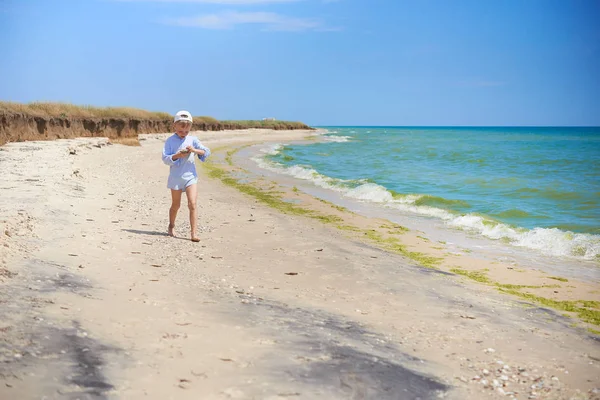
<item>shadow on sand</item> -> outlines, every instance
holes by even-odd
[[[132,233],[139,234],[155,236],[169,236],[167,232],[150,231],[131,229],[121,229],[124,231]]]
[[[143,235],[156,236],[162,236],[169,237],[168,233],[166,232],[152,231],[141,230],[131,229],[122,229],[122,231],[125,231],[131,233]],[[172,237],[175,239],[186,240],[190,240],[190,239],[182,237],[176,236]]]

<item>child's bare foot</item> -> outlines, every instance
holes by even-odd
[[[176,226],[170,224],[168,227],[168,235],[174,237],[175,237],[174,231],[174,227]]]
[[[199,239],[194,231],[191,235],[191,241],[194,242],[200,242],[200,237]]]

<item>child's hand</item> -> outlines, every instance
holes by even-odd
[[[192,146],[188,146],[187,145],[186,150],[187,153],[194,152],[194,148]]]

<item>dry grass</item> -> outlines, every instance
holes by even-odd
[[[110,142],[114,144],[119,144],[129,146],[141,146],[137,136],[135,137],[122,137],[112,138],[111,137]]]
[[[164,112],[154,112],[128,107],[108,107],[80,106],[67,103],[47,102],[34,102],[25,104],[13,102],[0,101],[0,114],[15,114],[30,117],[76,119],[100,118],[149,120],[172,121],[173,116]],[[260,128],[265,129],[312,129],[306,125],[300,122],[283,121],[243,120],[224,120],[220,121],[210,116],[193,116],[195,126],[200,125],[209,130],[238,129]]]
[[[195,124],[201,123],[212,124],[218,124],[219,122],[217,119],[209,116],[197,116],[199,117],[193,116],[194,125]]]
[[[258,120],[222,120],[218,122],[222,125],[226,126],[231,129],[248,129],[250,128],[282,130],[289,129],[311,129],[302,122],[273,120],[275,121],[266,120],[268,121]]]
[[[26,104],[0,101],[0,113],[12,113],[23,114],[36,117],[75,118],[123,118],[146,119],[158,120],[173,119],[170,114],[163,112],[152,112],[144,110],[126,107],[107,107],[81,106],[65,103],[35,102]]]

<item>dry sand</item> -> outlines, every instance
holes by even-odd
[[[13,143],[0,147],[0,365],[0,399],[482,399],[505,398],[532,399],[600,399],[600,348],[597,336],[571,326],[574,320],[554,311],[523,304],[516,298],[440,270],[428,269],[311,218],[284,214],[206,175],[200,165],[199,203],[200,243],[189,242],[185,197],[178,218],[178,239],[165,236],[170,196],[165,186],[168,168],[159,161],[164,135],[146,135],[140,147],[108,146],[105,138]],[[224,160],[225,147],[254,142],[301,139],[312,132],[254,131],[197,132],[203,143],[215,150],[214,161]],[[358,216],[346,215],[359,227],[371,223]],[[596,290],[573,282],[584,294]],[[423,243],[410,244],[424,251]]]

